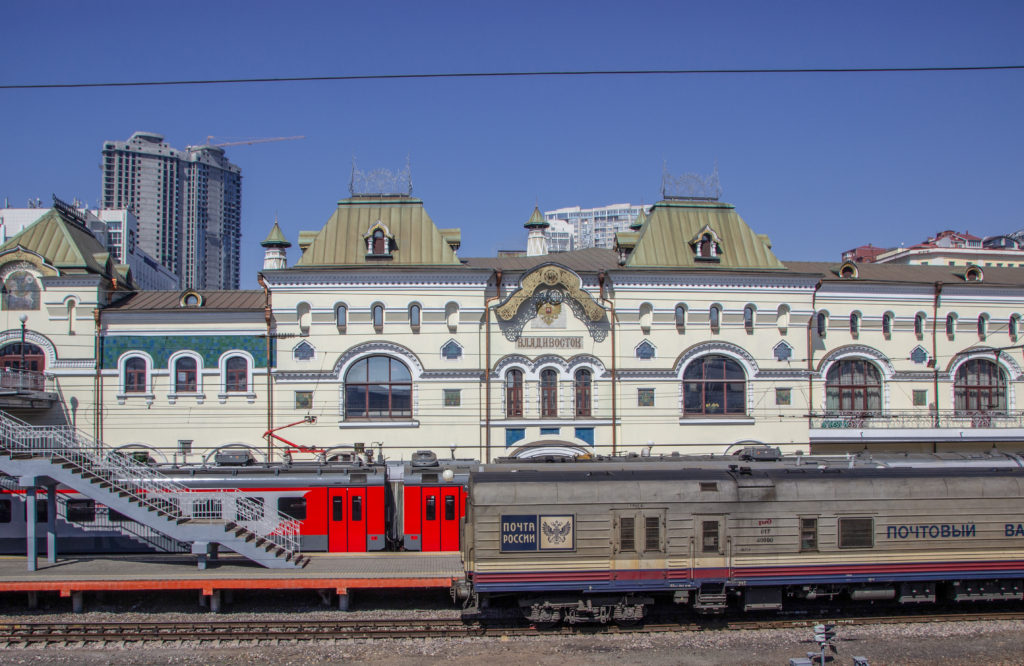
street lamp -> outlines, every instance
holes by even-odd
[[[25,348],[26,342],[26,323],[28,318],[27,314],[22,313],[19,318],[21,325],[21,357],[20,368],[23,374],[22,375],[24,378],[24,374],[26,362],[26,352]]]

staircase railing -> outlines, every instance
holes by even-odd
[[[279,547],[296,554],[300,552],[300,522],[276,510],[267,511],[264,505],[238,490],[230,489],[194,491],[149,466],[121,453],[110,450],[83,433],[68,426],[32,426],[0,411],[0,446],[12,453],[21,453],[69,464],[79,472],[96,476],[110,486],[111,491],[125,493],[141,505],[172,519],[205,519],[236,523]],[[233,510],[233,516],[225,515],[225,509]]]

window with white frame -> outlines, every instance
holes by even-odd
[[[124,393],[147,393],[149,386],[149,370],[147,360],[141,356],[133,356],[126,359],[123,366],[123,381]]]
[[[173,360],[172,374],[172,380],[174,389],[174,393],[196,393],[199,389],[199,366],[195,357],[189,356],[179,356]]]
[[[224,364],[224,387],[226,393],[244,393],[249,391],[249,364],[247,359],[243,356],[239,355],[228,357]]]

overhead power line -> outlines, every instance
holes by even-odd
[[[755,75],[774,74],[822,74],[964,72],[1022,70],[1024,65],[984,65],[980,66],[890,67],[810,68],[756,68],[601,70],[527,71],[495,72],[455,72],[313,76],[170,80],[152,81],[9,84],[0,85],[0,90],[139,87],[166,86],[304,82],[436,79],[502,78],[610,76],[649,76],[666,75],[675,76],[749,74]]]

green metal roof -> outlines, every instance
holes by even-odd
[[[461,265],[459,259],[425,211],[421,200],[405,196],[359,196],[339,201],[337,209],[296,263],[296,267],[390,265]],[[367,245],[364,236],[378,221],[386,226],[394,240],[395,248],[386,260],[367,255]]]
[[[11,250],[19,246],[43,256],[45,260],[62,272],[84,272],[95,273],[109,277],[119,277],[110,265],[108,251],[87,229],[75,222],[64,219],[56,209],[50,209],[37,220],[19,233],[7,240],[0,248],[0,252]]]
[[[731,204],[712,201],[669,200],[656,203],[642,229],[635,248],[626,263],[627,267],[697,268],[711,270],[734,269],[786,269],[785,265],[773,254],[767,237],[757,235],[736,212]],[[692,243],[705,228],[717,236],[721,250],[715,261],[700,260],[696,256]]]
[[[271,231],[265,240],[261,242],[261,246],[266,247],[290,247],[291,243],[286,239],[279,226],[276,220]]]
[[[528,221],[523,226],[528,229],[537,228],[545,229],[550,226],[548,222],[547,223],[539,210],[539,207],[536,206]]]

